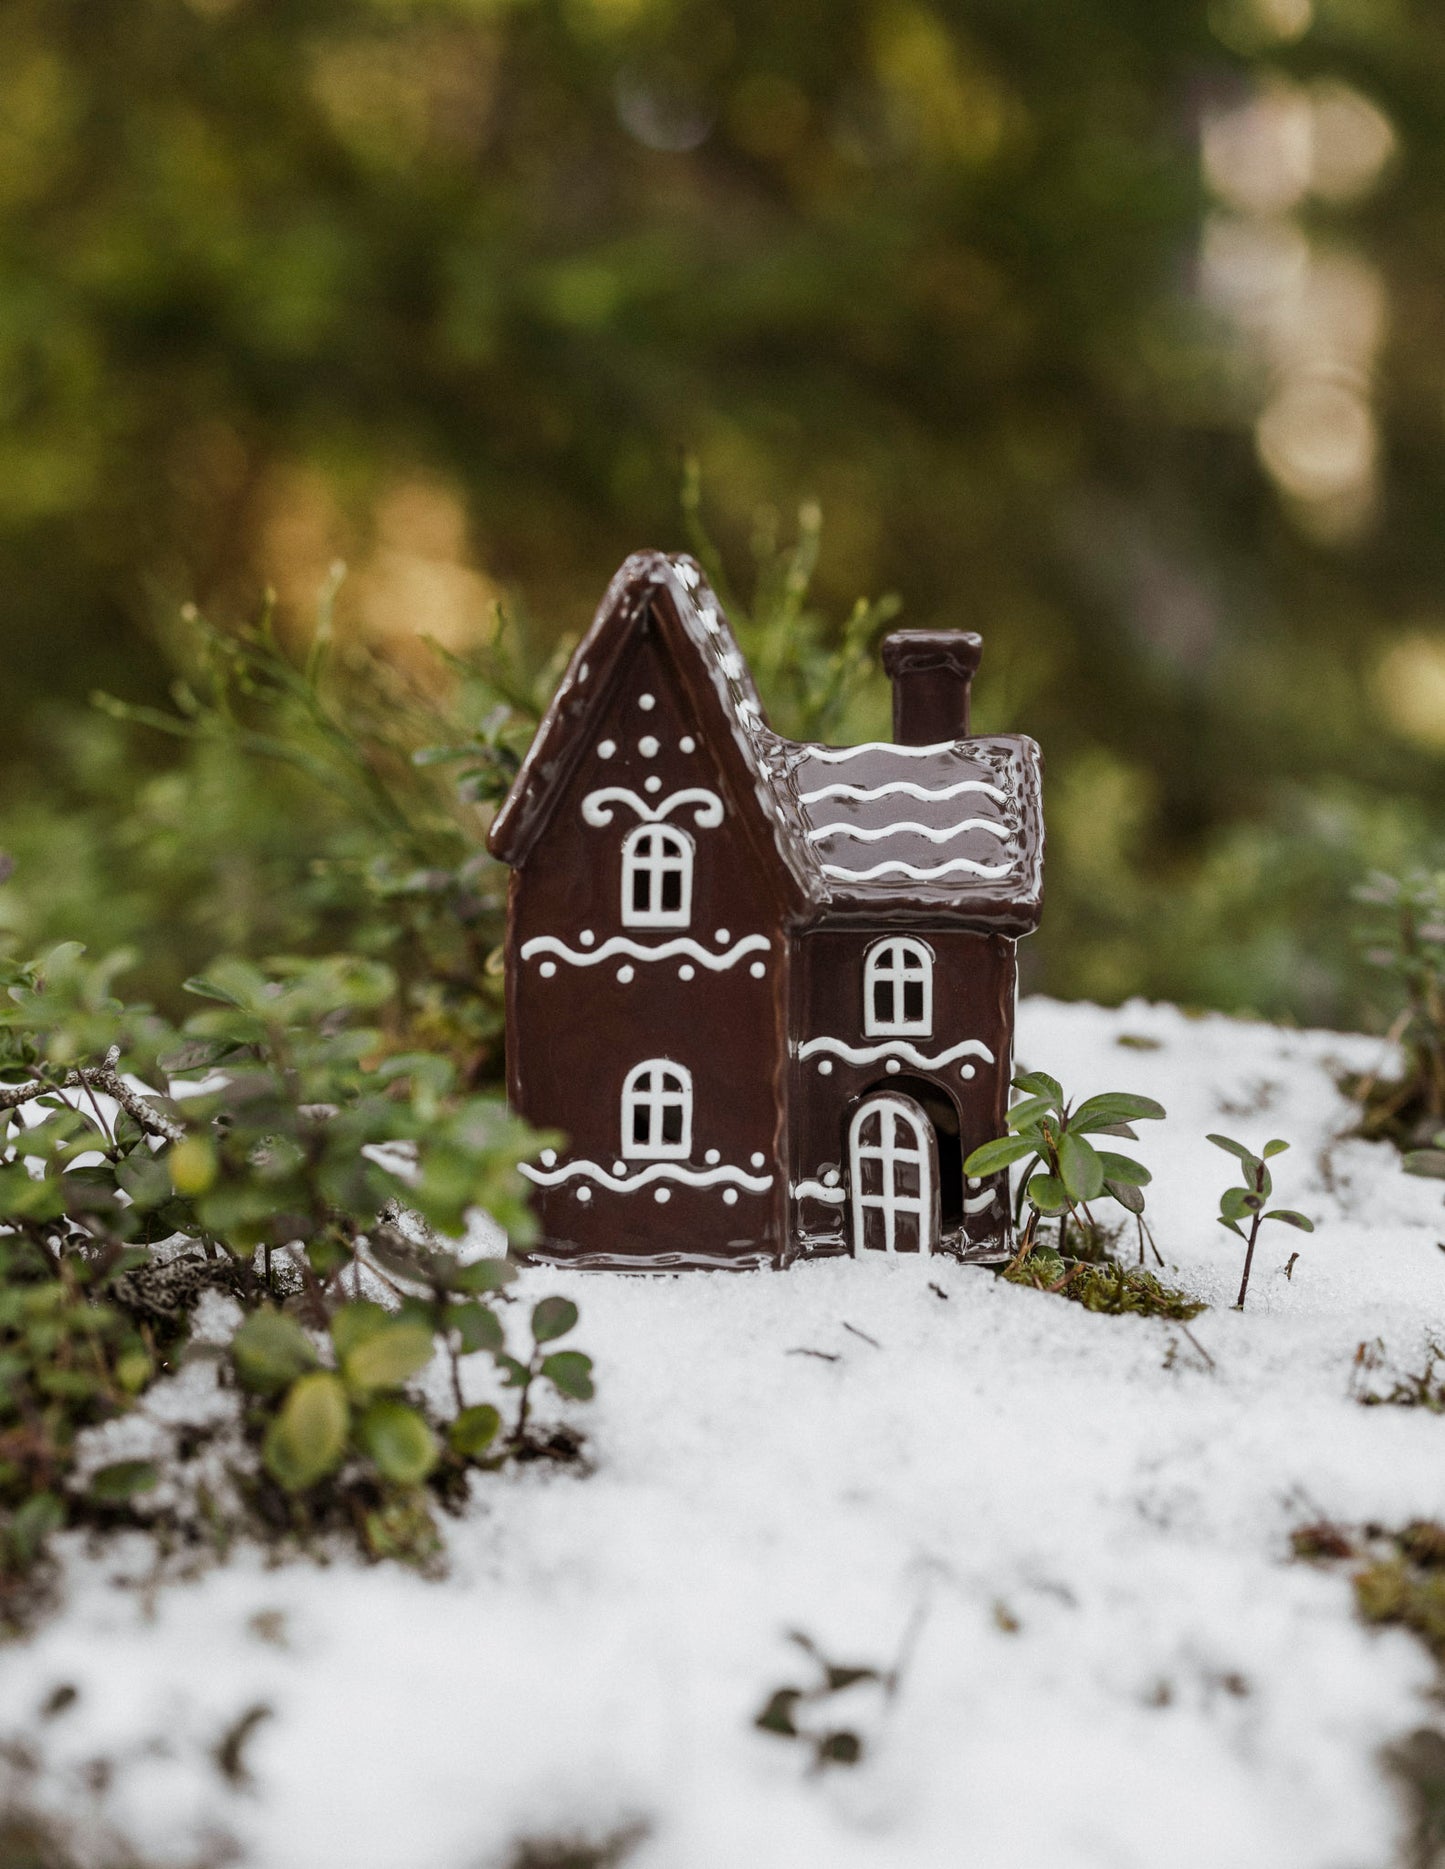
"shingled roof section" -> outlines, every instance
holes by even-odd
[[[767,726],[755,685],[716,598],[693,559],[647,551],[628,559],[612,582],[589,632],[580,644],[487,840],[495,856],[520,864],[550,814],[552,800],[587,743],[587,719],[609,688],[629,639],[660,597],[675,649],[689,650],[729,721],[732,739],[780,857],[810,920],[959,919],[983,929],[1017,935],[1036,928],[1041,908],[1043,837],[1039,750],[1024,736],[974,737],[925,747],[880,743],[834,748],[787,741]]]

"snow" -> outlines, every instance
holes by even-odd
[[[521,1295],[566,1290],[583,1311],[575,1342],[597,1358],[598,1401],[564,1412],[589,1434],[590,1474],[533,1467],[478,1479],[465,1517],[446,1521],[448,1573],[440,1582],[349,1558],[275,1566],[254,1549],[157,1588],[146,1538],[92,1556],[70,1541],[64,1607],[0,1667],[0,1736],[22,1737],[37,1763],[32,1793],[81,1822],[114,1825],[159,1863],[182,1862],[222,1835],[265,1869],[503,1869],[522,1838],[593,1838],[646,1826],[627,1869],[1276,1869],[1352,1869],[1389,1860],[1402,1819],[1380,1752],[1428,1718],[1433,1666],[1413,1639],[1357,1622],[1346,1571],[1289,1561],[1290,1529],[1319,1516],[1393,1523],[1441,1512],[1440,1420],[1419,1410],[1360,1407],[1349,1395],[1356,1345],[1382,1338],[1392,1363],[1410,1365],[1445,1316],[1445,1215],[1437,1185],[1404,1177],[1390,1148],[1338,1139],[1350,1121],[1333,1073],[1378,1064],[1378,1043],[1130,1005],[1118,1012],[1032,1000],[1020,1009],[1020,1058],[1080,1095],[1124,1087],[1164,1101],[1170,1121],[1140,1128],[1155,1230],[1174,1277],[1213,1306],[1189,1327],[1214,1369],[1174,1323],[1104,1316],[949,1262],[817,1263],[778,1273],[647,1278],[529,1271]],[[836,1710],[866,1741],[860,1766],[810,1772],[806,1750],[752,1726],[771,1690],[816,1678],[788,1630],[804,1631],[832,1661],[902,1669],[896,1693],[860,1683]],[[1265,1234],[1245,1314],[1231,1311],[1243,1250],[1213,1220],[1232,1164],[1202,1138],[1218,1128],[1256,1145],[1277,1134],[1296,1146],[1276,1164],[1277,1198],[1314,1216],[1319,1232]],[[214,1748],[250,1707],[270,1708],[245,1743],[243,1783],[218,1771]],[[70,1709],[41,1722],[37,1712],[62,1682],[80,1690]]]

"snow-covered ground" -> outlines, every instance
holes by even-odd
[[[583,1309],[575,1341],[597,1358],[598,1401],[570,1413],[588,1431],[593,1474],[533,1468],[479,1481],[467,1516],[447,1523],[449,1575],[431,1583],[393,1566],[268,1564],[244,1550],[193,1581],[147,1591],[138,1540],[127,1584],[74,1551],[64,1607],[31,1641],[0,1652],[0,1736],[25,1739],[43,1795],[74,1818],[112,1823],[163,1862],[223,1834],[259,1869],[501,1869],[523,1838],[604,1837],[643,1826],[629,1869],[1377,1869],[1391,1860],[1401,1817],[1379,1751],[1427,1718],[1433,1667],[1411,1637],[1358,1624],[1346,1574],[1289,1561],[1290,1528],[1321,1515],[1395,1523],[1445,1511],[1445,1421],[1419,1410],[1359,1407],[1348,1395],[1355,1346],[1376,1337],[1404,1365],[1445,1322],[1445,1216],[1439,1185],[1405,1178],[1389,1148],[1336,1140],[1350,1119],[1331,1073],[1378,1063],[1376,1043],[1129,1006],[1120,1012],[1034,1001],[1021,1008],[1020,1058],[1081,1094],[1123,1087],[1162,1099],[1170,1121],[1142,1126],[1139,1152],[1156,1169],[1150,1215],[1174,1276],[1214,1306],[1190,1326],[1213,1369],[1174,1324],[1104,1316],[949,1262],[822,1263],[773,1274],[638,1278],[529,1272],[521,1295],[566,1289]],[[837,1711],[867,1742],[859,1767],[810,1773],[803,1748],[753,1728],[770,1690],[813,1678],[787,1631],[802,1630],[837,1662],[904,1666],[891,1699],[865,1683]],[[1202,1138],[1219,1127],[1256,1145],[1277,1134],[1296,1145],[1277,1165],[1277,1197],[1318,1220],[1317,1234],[1266,1233],[1245,1315],[1230,1311],[1243,1251],[1213,1220],[1231,1163]],[[217,1767],[214,1748],[248,1709],[263,1706],[235,1785]],[[64,1712],[38,1717],[60,1684],[79,1690]]]

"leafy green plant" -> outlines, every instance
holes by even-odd
[[[830,1703],[839,1695],[863,1683],[877,1683],[888,1696],[896,1690],[897,1672],[866,1666],[837,1664],[826,1657],[808,1636],[794,1630],[788,1637],[815,1664],[816,1678],[811,1684],[775,1688],[753,1722],[756,1729],[803,1744],[810,1752],[813,1769],[820,1770],[830,1766],[850,1766],[859,1763],[865,1751],[864,1737],[852,1726],[837,1724]]]
[[[1351,1095],[1362,1105],[1361,1134],[1392,1138],[1402,1146],[1421,1141],[1445,1123],[1445,871],[1414,871],[1399,876],[1376,872],[1352,892],[1365,911],[1358,932],[1365,961],[1385,975],[1401,1003],[1387,1038],[1400,1047],[1406,1064],[1401,1077],[1386,1080],[1374,1073],[1346,1080]]]
[[[1245,1173],[1243,1182],[1226,1190],[1220,1198],[1219,1224],[1246,1241],[1246,1253],[1239,1292],[1234,1308],[1241,1311],[1245,1305],[1256,1243],[1262,1225],[1268,1221],[1283,1223],[1307,1233],[1314,1232],[1313,1222],[1294,1210],[1265,1208],[1274,1185],[1266,1161],[1288,1150],[1289,1143],[1277,1139],[1267,1142],[1258,1157],[1242,1143],[1218,1134],[1210,1134],[1207,1139],[1217,1147],[1237,1158],[1243,1166]],[[1247,1235],[1242,1224],[1250,1223]]]
[[[1008,1135],[985,1144],[970,1154],[963,1167],[969,1177],[993,1176],[1023,1161],[1015,1208],[1016,1221],[1026,1203],[1031,1211],[1025,1240],[1031,1243],[1041,1219],[1057,1217],[1059,1254],[1066,1252],[1070,1219],[1088,1237],[1097,1231],[1090,1205],[1104,1199],[1115,1202],[1135,1217],[1139,1232],[1139,1257],[1142,1265],[1146,1232],[1143,1189],[1152,1178],[1148,1169],[1130,1156],[1095,1147],[1089,1137],[1102,1135],[1137,1140],[1134,1121],[1162,1119],[1167,1112],[1155,1100],[1131,1093],[1102,1093],[1071,1105],[1058,1081],[1044,1072],[1017,1074],[1013,1086],[1027,1094],[1007,1112]]]
[[[310,1497],[353,1461],[370,1489],[364,1509],[350,1512],[372,1550],[406,1555],[435,1535],[422,1488],[449,1498],[462,1469],[486,1460],[501,1419],[489,1404],[465,1409],[455,1359],[482,1349],[505,1359],[506,1333],[494,1309],[515,1269],[495,1259],[466,1265],[446,1245],[474,1205],[484,1206],[525,1245],[533,1224],[515,1167],[539,1142],[496,1098],[464,1092],[449,1057],[390,1048],[386,1030],[399,988],[383,964],[340,956],[257,965],[225,959],[189,985],[202,1004],[180,1029],[111,992],[119,961],[92,962],[73,944],[32,963],[4,963],[0,1021],[0,1489],[0,1562],[15,1577],[31,1568],[49,1532],[70,1518],[114,1516],[157,1480],[147,1462],[113,1463],[78,1491],[72,1477],[78,1435],[124,1410],[185,1348],[189,1310],[208,1287],[229,1292],[248,1313],[230,1353],[270,1482],[310,1522]],[[523,1417],[505,1452],[526,1445],[525,1399],[539,1377],[575,1400],[591,1394],[590,1362],[579,1353],[538,1350],[577,1322],[570,1303],[542,1301],[527,1362],[505,1361],[524,1371]],[[440,1349],[452,1359],[455,1418],[446,1424],[407,1388]],[[361,1294],[363,1280],[390,1285],[394,1309]]]

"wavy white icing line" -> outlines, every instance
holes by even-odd
[[[800,803],[807,804],[832,796],[868,801],[894,794],[905,794],[924,800],[947,800],[973,791],[992,797],[1001,804],[1008,802],[1010,795],[1007,789],[982,780],[964,780],[945,787],[928,788],[909,780],[893,780],[871,787],[859,787],[840,781],[800,795]]]
[[[846,1202],[847,1196],[845,1190],[840,1187],[830,1187],[817,1180],[804,1180],[795,1184],[790,1190],[795,1198],[811,1198],[832,1204],[842,1204]]]
[[[1009,827],[995,820],[974,817],[946,827],[931,827],[915,821],[904,821],[877,827],[867,827],[840,822],[819,826],[809,831],[807,840],[815,842],[833,835],[846,835],[865,842],[875,842],[899,834],[920,835],[935,843],[942,843],[972,831],[984,831],[1005,842],[1013,835]]]
[[[963,1202],[963,1211],[968,1214],[973,1214],[983,1211],[994,1203],[997,1197],[997,1190],[987,1190],[980,1194],[965,1198]]]
[[[867,752],[884,752],[910,758],[928,757],[955,750],[957,742],[949,741],[924,745],[901,744],[888,742],[868,742],[849,747],[834,748],[811,745],[807,748],[807,756],[828,763],[837,763]]]
[[[542,1170],[525,1163],[519,1165],[521,1173],[539,1186],[548,1187],[560,1185],[578,1175],[616,1192],[628,1193],[662,1179],[704,1188],[726,1182],[760,1194],[772,1186],[772,1175],[750,1175],[738,1167],[724,1165],[695,1169],[669,1162],[656,1162],[625,1178],[612,1175],[598,1163],[588,1160],[575,1160],[553,1170]]]
[[[659,822],[687,804],[695,807],[694,823],[700,828],[715,828],[723,822],[723,803],[716,793],[706,788],[687,788],[674,792],[653,806],[628,787],[613,786],[594,790],[585,796],[581,807],[584,820],[595,827],[609,824],[613,818],[612,805],[619,804],[630,806],[643,821]]]
[[[977,1056],[989,1063],[994,1063],[994,1056],[987,1044],[975,1039],[962,1041],[932,1057],[925,1056],[910,1042],[900,1039],[890,1039],[873,1046],[855,1047],[839,1039],[828,1037],[817,1037],[807,1041],[799,1048],[798,1056],[803,1059],[820,1052],[830,1053],[854,1064],[873,1062],[888,1056],[899,1056],[920,1067],[936,1069],[962,1056]]]
[[[862,871],[825,863],[821,866],[823,874],[843,880],[866,881],[891,873],[903,875],[915,881],[933,880],[953,872],[966,872],[987,879],[1001,879],[1009,874],[1013,864],[988,865],[966,858],[956,858],[929,869],[923,869],[900,859],[889,859]]]
[[[541,954],[554,955],[580,967],[594,965],[619,954],[646,961],[664,960],[683,955],[714,972],[726,971],[747,954],[756,951],[767,951],[772,944],[767,937],[756,934],[739,939],[729,948],[720,952],[708,950],[691,937],[680,936],[649,946],[620,935],[611,937],[594,950],[573,949],[558,938],[550,935],[534,937],[522,945],[520,952],[523,961]]]

